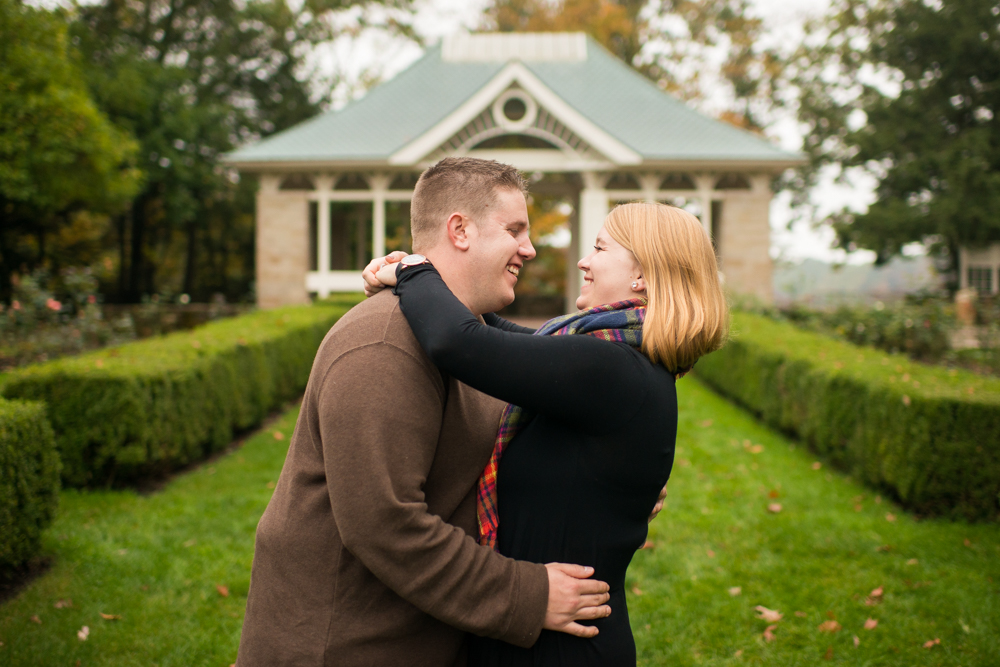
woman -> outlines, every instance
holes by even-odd
[[[677,420],[675,382],[699,357],[720,347],[727,333],[728,314],[711,243],[698,220],[680,209],[652,203],[633,203],[616,207],[608,216],[591,253],[579,262],[584,281],[576,306],[581,312],[553,319],[534,332],[492,316],[485,326],[454,297],[431,264],[383,267],[376,276],[384,285],[395,285],[401,308],[420,344],[437,366],[470,386],[508,402],[501,421],[495,452],[478,487],[480,540],[512,558],[537,562],[568,562],[594,566],[595,577],[610,584],[612,615],[590,623],[600,632],[590,639],[545,630],[531,650],[484,638],[473,639],[469,663],[480,666],[521,665],[635,665],[636,655],[627,612],[624,581],[630,559],[646,538],[648,514],[671,471]]]

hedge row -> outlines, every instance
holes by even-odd
[[[838,341],[753,314],[733,313],[732,339],[723,349],[698,361],[697,374],[713,387],[752,410],[773,426],[794,433],[836,464],[873,485],[889,490],[904,505],[921,513],[980,519],[997,517],[1000,510],[1000,380],[953,369],[918,364],[903,357]]]
[[[304,390],[316,349],[331,326],[357,299],[335,300],[310,307],[292,307],[260,312],[208,324],[200,328],[16,370],[2,378],[1,396],[45,402],[62,464],[63,484],[76,487],[123,483],[167,471],[203,458],[230,442],[235,431],[257,425],[269,412]]]
[[[12,572],[29,560],[37,551],[42,530],[51,522],[56,508],[59,483],[59,458],[55,450],[53,432],[46,418],[44,405],[30,402],[0,400],[0,581],[6,580]]]

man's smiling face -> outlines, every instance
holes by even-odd
[[[518,190],[498,190],[493,203],[470,231],[474,236],[470,249],[475,269],[473,294],[479,312],[495,312],[514,301],[514,290],[521,267],[536,254],[529,237],[529,224],[525,196]]]

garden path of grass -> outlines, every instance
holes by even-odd
[[[630,608],[641,665],[805,665],[834,663],[856,665],[1000,665],[1000,525],[969,525],[914,519],[841,474],[813,467],[814,457],[689,378],[679,384],[681,411],[677,461],[666,508],[652,526],[650,539],[656,546],[638,553],[629,572]],[[130,492],[63,492],[59,516],[45,537],[45,551],[56,558],[53,568],[0,608],[0,665],[227,666],[234,660],[249,581],[254,529],[278,475],[297,411],[292,409],[233,453],[173,480],[163,491],[147,497]],[[769,643],[761,636],[768,624],[755,616],[756,604],[784,613]],[[843,627],[835,633],[819,632],[819,625],[834,619]],[[884,592],[878,605],[866,605],[866,598],[879,586]],[[91,629],[86,642],[76,637],[83,625]],[[873,631],[862,628],[868,617],[879,621]],[[766,511],[771,502],[783,505],[779,514]],[[941,642],[926,650],[922,644],[937,637]],[[103,620],[100,614],[119,615],[121,620]],[[72,606],[55,607],[70,598]]]

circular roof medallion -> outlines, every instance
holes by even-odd
[[[534,123],[538,112],[537,104],[526,92],[520,89],[510,89],[497,98],[492,107],[492,115],[497,125],[506,130],[515,131],[529,127]]]

